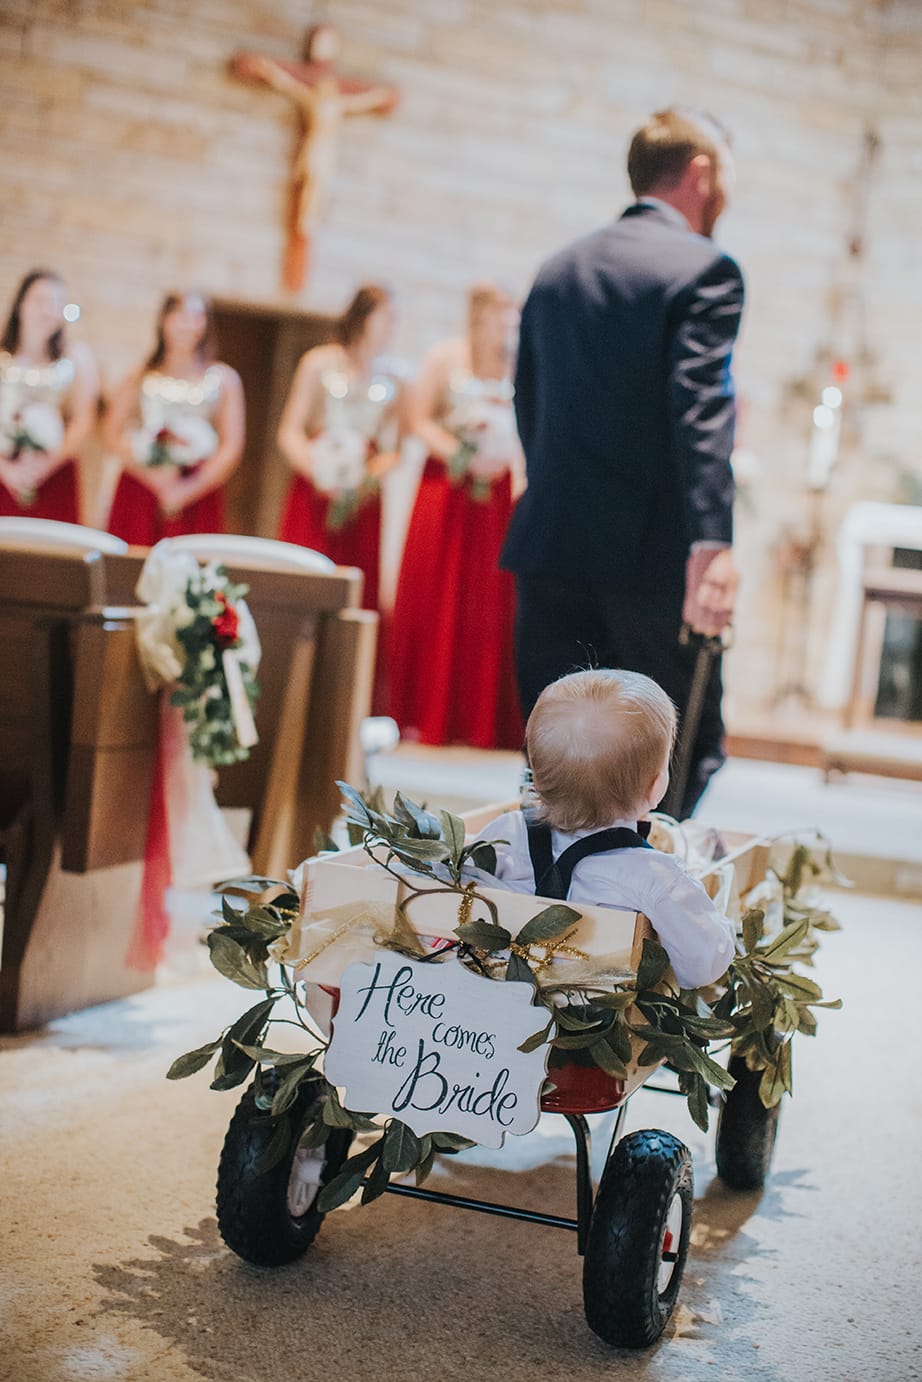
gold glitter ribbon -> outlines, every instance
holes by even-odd
[[[418,939],[418,933],[408,924],[404,909],[406,902],[415,902],[429,890],[421,890],[393,906],[361,901],[332,908],[322,916],[310,915],[309,897],[305,897],[305,916],[301,926],[293,925],[286,954],[275,953],[275,958],[300,972],[350,932],[361,928],[375,945],[384,946],[393,941],[401,942],[401,949],[408,949],[410,939]],[[601,956],[587,954],[570,943],[579,928],[573,928],[558,939],[510,946],[511,953],[526,959],[543,989],[583,986],[605,988],[634,980],[629,951]],[[477,896],[477,883],[471,880],[462,890],[444,889],[459,892],[458,926],[469,922]],[[304,957],[296,957],[302,943],[309,944],[315,942]],[[420,957],[427,953],[424,944],[419,944]],[[503,961],[497,956],[497,968],[504,967]]]
[[[398,931],[394,907],[361,902],[357,904],[345,904],[332,909],[324,917],[307,917],[302,926],[298,941],[308,936],[312,928],[319,924],[333,924],[334,930],[326,936],[305,956],[294,961],[290,960],[282,962],[292,963],[295,970],[300,971],[309,965],[344,935],[360,926],[367,930],[376,944],[383,944]]]
[[[525,945],[513,943],[510,948],[512,953],[526,960],[536,974],[540,974],[551,966],[555,958],[564,955],[587,962],[591,959],[586,953],[568,944],[579,928],[575,927],[564,935],[554,940],[531,942]],[[544,950],[544,956],[536,961],[530,952],[534,949]]]
[[[465,925],[470,919],[474,899],[477,885],[474,879],[464,886],[462,896],[458,908],[458,927]]]

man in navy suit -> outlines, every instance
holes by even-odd
[[[598,664],[640,671],[658,680],[682,712],[688,702],[696,651],[678,642],[683,621],[699,632],[716,637],[731,621],[738,578],[731,550],[733,481],[730,463],[736,410],[729,364],[744,301],[740,268],[710,238],[728,199],[732,167],[727,135],[712,118],[674,107],[652,116],[633,138],[628,157],[628,174],[637,199],[617,221],[563,249],[541,268],[523,309],[515,388],[518,425],[526,457],[528,485],[514,514],[501,562],[517,579],[516,666],[523,709],[527,716],[544,685],[577,668]],[[710,777],[724,761],[720,660],[712,668],[680,816],[690,815]]]

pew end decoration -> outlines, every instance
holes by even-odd
[[[151,549],[137,586],[137,596],[147,607],[137,624],[138,653],[149,689],[171,688],[170,704],[181,708],[194,760],[214,769],[245,759],[258,739],[252,712],[260,693],[256,677],[261,651],[255,625],[244,600],[248,587],[231,581],[224,566],[213,562],[201,565],[191,552],[175,549],[168,538]]]
[[[247,758],[258,738],[252,711],[258,697],[257,673],[261,650],[255,624],[243,598],[247,587],[233,583],[223,565],[201,564],[193,554],[164,539],[149,551],[135,590],[144,607],[135,623],[138,656],[147,689],[160,695],[159,736],[152,780],[140,912],[127,960],[134,968],[151,969],[162,959],[170,925],[165,903],[166,887],[210,888],[217,879],[247,875],[251,866],[246,852],[233,836],[214,798],[215,771]]]
[[[186,655],[170,703],[182,709],[193,757],[214,769],[247,759],[257,738],[253,714],[259,692],[253,663],[252,640],[246,636],[245,623],[249,616],[242,602],[249,587],[231,582],[222,566],[202,569],[188,582],[185,593],[187,613],[176,629],[176,638]]]
[[[698,868],[714,898],[740,921],[737,953],[722,981],[705,990],[681,990],[647,921],[623,910],[550,902],[497,885],[495,846],[467,838],[465,822],[451,813],[430,811],[397,794],[390,810],[341,783],[352,847],[310,859],[285,882],[255,877],[228,885],[209,945],[214,967],[257,1000],[218,1037],[175,1061],[167,1077],[181,1079],[214,1063],[211,1088],[226,1091],[252,1079],[227,1132],[218,1178],[218,1225],[227,1244],[246,1260],[268,1266],[290,1261],[305,1251],[328,1213],[360,1193],[363,1205],[388,1192],[574,1229],[584,1259],[584,1303],[589,1326],[611,1345],[645,1348],[659,1337],[674,1307],[689,1243],[692,1203],[691,1155],[678,1138],[658,1130],[620,1136],[627,1099],[663,1066],[698,1127],[707,1130],[710,1107],[718,1106],[717,1171],[734,1188],[759,1188],[768,1173],[782,1096],[793,1091],[792,1041],[795,1033],[815,1034],[817,1008],[833,1006],[810,975],[820,931],[838,929],[815,885],[832,870],[823,840],[747,841]],[[437,1158],[530,1132],[542,1111],[563,1114],[577,1142],[577,1216],[573,1220],[421,1190]],[[586,1113],[617,1111],[611,1149],[598,1190],[592,1186]],[[685,829],[660,819],[654,831],[659,847],[688,850]]]

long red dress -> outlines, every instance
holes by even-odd
[[[23,425],[28,430],[30,416],[35,409],[49,417],[61,436],[64,430],[63,407],[74,378],[74,363],[66,356],[44,366],[25,366],[17,363],[9,353],[0,351],[0,418],[4,433]],[[0,484],[0,516],[31,517],[74,523],[79,523],[79,498],[76,462],[68,459],[40,486],[31,505],[23,505],[4,486]]]
[[[127,471],[119,479],[107,524],[108,530],[131,545],[152,546],[164,538],[200,533],[220,533],[225,531],[224,493],[222,488],[212,490],[171,518],[163,518],[154,493]],[[155,370],[148,371],[142,380],[140,399],[141,433],[151,439],[163,429],[185,435],[202,433],[201,447],[216,446],[218,438],[210,424],[220,400],[222,376],[220,367],[212,365],[196,380],[175,378]],[[194,464],[186,469],[194,472]]]
[[[367,609],[378,609],[381,514],[380,493],[376,490],[361,500],[354,517],[337,529],[330,529],[328,517],[335,498],[320,491],[307,479],[296,475],[290,487],[279,531],[280,540],[310,548],[327,556],[338,565],[359,567],[364,573],[363,606]]]
[[[479,487],[469,478],[453,483],[444,464],[432,456],[426,462],[408,533],[395,601],[390,647],[391,713],[405,736],[429,744],[462,744],[483,748],[520,749],[525,734],[517,696],[513,660],[514,583],[511,574],[499,569],[499,557],[513,507],[509,472],[491,481],[488,498],[475,497]]]
[[[79,523],[79,507],[76,463],[71,460],[65,462],[39,487],[34,502],[27,506],[22,505],[4,486],[0,484],[0,516],[7,517],[11,516],[49,519],[69,523]]]
[[[397,396],[397,384],[391,371],[382,360],[367,379],[357,378],[334,365],[321,371],[322,411],[320,426],[312,438],[314,478],[293,477],[279,530],[280,539],[319,551],[339,565],[357,566],[364,573],[363,604],[366,609],[378,609],[381,532],[381,502],[377,484],[366,473],[367,461],[378,451],[382,431],[390,424]],[[379,683],[383,640],[379,638]],[[345,521],[339,521],[345,500],[347,509]]]
[[[168,520],[162,516],[154,494],[131,475],[123,474],[119,481],[107,525],[109,531],[132,545],[153,546],[163,538],[192,534],[225,532],[223,491],[215,489]]]

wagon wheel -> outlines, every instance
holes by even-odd
[[[763,1105],[758,1092],[763,1072],[749,1070],[743,1057],[733,1056],[729,1064],[729,1072],[736,1080],[736,1085],[725,1094],[718,1118],[716,1141],[716,1162],[718,1174],[728,1187],[739,1190],[756,1190],[762,1188],[770,1166],[779,1123],[780,1105],[768,1109]]]
[[[687,1147],[671,1134],[651,1129],[631,1134],[618,1143],[603,1172],[590,1225],[583,1274],[584,1310],[589,1327],[608,1344],[634,1348],[647,1347],[660,1337],[675,1306],[687,1256],[692,1214],[693,1186],[691,1158]]]
[[[279,1162],[266,1172],[257,1171],[256,1164],[272,1139],[276,1125],[256,1106],[256,1082],[246,1090],[233,1116],[226,1135],[219,1164],[217,1187],[217,1214],[219,1231],[226,1244],[244,1260],[263,1266],[283,1265],[301,1256],[315,1238],[325,1216],[315,1207],[320,1188],[336,1175],[348,1155],[351,1136],[349,1129],[334,1129],[321,1147],[305,1148],[298,1145],[317,1101],[316,1082],[305,1084],[289,1114],[292,1132],[289,1148]],[[280,1079],[273,1069],[261,1073],[263,1093],[272,1094]]]

